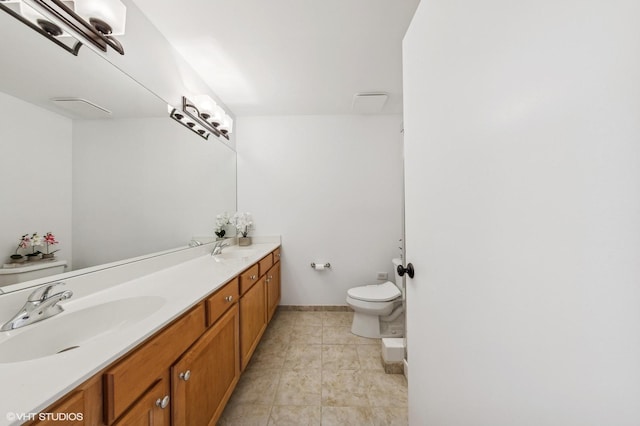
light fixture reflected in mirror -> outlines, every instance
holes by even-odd
[[[199,135],[205,139],[208,139],[209,135],[213,134],[217,137],[222,137],[229,141],[229,135],[232,131],[233,119],[228,115],[224,111],[219,105],[208,96],[203,95],[192,98],[196,101],[192,101],[185,97],[182,98],[182,110],[168,106],[169,113],[172,118]]]
[[[126,19],[126,6],[119,0],[0,0],[0,8],[15,18],[19,20],[76,56],[83,42],[106,53],[109,46],[124,56],[124,49],[122,45],[114,36],[124,35]],[[72,36],[79,41],[71,44],[65,43],[62,39],[68,36]]]

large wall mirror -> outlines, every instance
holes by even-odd
[[[204,140],[169,118],[166,101],[157,96],[87,47],[82,47],[77,57],[70,54],[6,13],[0,11],[0,55],[2,62],[0,69],[0,172],[3,180],[0,216],[0,256],[5,264],[17,249],[18,239],[24,234],[53,232],[59,242],[57,257],[68,261],[72,270],[185,246],[193,236],[212,235],[216,214],[236,210],[236,156],[234,151],[218,140]]]

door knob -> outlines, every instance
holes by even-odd
[[[398,265],[397,270],[397,271],[400,276],[404,276],[405,272],[409,277],[409,278],[413,278],[415,273],[413,265],[409,262],[406,267],[401,266],[403,265]]]

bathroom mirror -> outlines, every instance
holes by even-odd
[[[206,141],[169,118],[166,102],[84,45],[75,57],[6,13],[0,11],[0,55],[2,62],[0,69],[0,172],[3,182],[2,207],[0,211],[0,261],[3,265],[16,250],[19,238],[24,234],[52,232],[58,241],[56,257],[68,261],[73,270],[186,246],[193,236],[213,235],[216,214],[236,210],[236,156],[234,151],[216,139]]]

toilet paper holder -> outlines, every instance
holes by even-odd
[[[310,265],[313,269],[319,269],[317,270],[327,269],[331,267],[330,263],[324,263],[324,264],[312,262]]]

